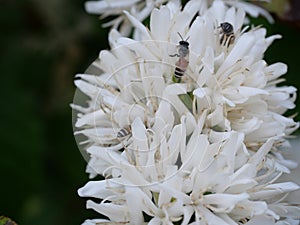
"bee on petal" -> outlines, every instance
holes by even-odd
[[[233,27],[230,23],[226,22],[222,23],[221,23],[219,27],[221,31],[220,43],[221,45],[229,47],[230,44],[234,44],[233,43],[235,39]]]
[[[175,65],[176,65],[175,71],[173,77],[175,81],[180,82],[181,78],[183,77],[186,70],[189,64],[188,58],[189,54],[189,42],[186,41],[190,38],[189,37],[185,40],[184,40],[179,32],[178,33],[179,37],[180,35],[181,41],[179,41],[178,49],[178,53],[174,54],[175,55],[170,55],[170,57],[179,57],[179,58]]]

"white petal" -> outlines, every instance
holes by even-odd
[[[252,165],[257,165],[262,161],[264,157],[270,150],[273,145],[274,141],[274,140],[271,139],[269,140],[261,147],[260,148],[256,153],[257,154],[253,155],[249,161],[249,163],[254,164]]]
[[[87,203],[87,207],[88,209],[92,209],[103,215],[107,216],[111,221],[122,222],[123,222],[127,221],[128,217],[127,219],[126,210],[127,206],[122,205],[118,205],[110,203],[106,203],[98,204],[90,200],[88,200]]]
[[[207,148],[209,144],[207,139],[204,135],[200,135],[195,132],[194,132],[191,137],[188,143],[186,148],[181,151],[181,159],[183,164],[182,167],[183,168],[187,170],[191,170],[194,167],[200,164],[201,166],[202,161],[205,161],[205,152],[209,150]],[[198,147],[201,146],[201,148]]]
[[[170,137],[168,141],[168,150],[171,151],[165,159],[167,159],[169,156],[173,165],[174,164],[175,164],[177,160],[179,152],[181,152],[185,147],[186,132],[185,127],[181,124],[177,125],[173,128],[173,129]]]
[[[131,224],[137,224],[135,225],[141,224],[145,221],[144,220],[142,212],[144,208],[144,198],[147,198],[141,190],[137,187],[133,188],[134,187],[126,187],[125,195],[127,207],[128,207],[128,212],[130,216],[130,220],[129,220]]]
[[[171,84],[173,85],[168,85],[165,91],[167,94],[171,95],[175,95],[186,94],[187,90],[187,85],[185,84]]]
[[[215,72],[214,71],[214,51],[211,47],[207,47],[205,53],[205,54],[202,60],[203,64],[208,68],[211,73]]]
[[[254,17],[258,17],[259,15],[263,15],[270,23],[274,23],[274,19],[272,17],[269,13],[269,12],[262,8],[253,4],[245,2],[239,2],[235,3],[237,7],[241,7],[242,8],[248,13],[252,16]]]
[[[241,59],[246,55],[247,55],[253,46],[253,45],[255,42],[255,38],[253,34],[251,33],[245,33],[240,37],[229,54],[220,68],[217,73],[220,74],[224,72],[225,70],[234,65],[237,61]]]
[[[129,12],[124,11],[125,14],[130,21],[134,27],[140,31],[143,39],[146,40],[150,40],[152,39],[150,35],[149,30],[139,21],[133,16],[128,13]]]
[[[258,215],[262,215],[266,213],[268,209],[268,206],[266,202],[262,201],[256,201],[244,200],[244,201],[237,203],[236,207],[232,213],[236,215],[239,215],[239,217],[252,217]]]
[[[275,225],[275,223],[273,219],[274,218],[269,217],[265,215],[258,215],[260,216],[256,216],[250,219],[250,221],[249,221],[244,225],[259,225],[257,224],[262,225]]]
[[[213,210],[216,212],[221,212],[226,213],[231,212],[235,205],[236,204],[241,201],[248,199],[249,195],[245,193],[241,194],[234,195],[230,194],[214,194],[204,195],[203,198],[204,203],[210,205],[210,204],[213,205]]]
[[[102,199],[104,199],[109,196],[114,194],[115,193],[111,190],[114,188],[118,188],[118,185],[113,182],[109,182],[105,180],[100,180],[102,181],[90,181],[83,187],[78,190],[78,192],[79,196],[84,197],[92,197]]]
[[[156,9],[153,10],[151,14],[150,24],[150,28],[153,39],[164,41],[168,41],[168,34],[169,30],[165,28],[171,27],[170,26],[171,21],[171,17],[169,9],[166,7],[161,7],[161,9],[160,10]],[[160,24],[159,26],[157,25]]]
[[[270,208],[276,213],[282,217],[292,218],[295,219],[300,220],[300,210],[299,206],[285,204],[281,203],[283,204],[278,204],[270,205]]]
[[[229,225],[229,224],[219,217],[217,216],[212,212],[206,208],[204,207],[199,207],[199,209],[201,217],[201,221],[203,216],[206,223],[207,224],[225,225]],[[195,225],[198,224],[200,223],[195,223]],[[204,223],[202,224],[204,225]]]
[[[283,63],[277,63],[273,64],[269,66],[265,69],[265,73],[266,72],[268,76],[268,80],[271,80],[279,78],[281,76],[287,72],[287,65]]]
[[[81,225],[98,225],[96,224],[107,225],[105,224],[110,225],[108,224],[113,225],[118,225],[118,223],[110,224],[112,223],[108,220],[102,219],[94,219],[92,220],[85,220],[83,224]]]
[[[85,125],[91,125],[95,126],[100,125],[101,122],[103,125],[103,119],[105,122],[105,115],[103,111],[101,110],[97,110],[97,111],[90,113],[86,114],[83,116],[79,118],[75,124],[76,127],[81,127]]]
[[[297,184],[290,182],[284,182],[286,183],[281,183],[268,185],[262,190],[255,193],[251,193],[251,198],[254,199],[269,199],[273,198],[277,195],[285,194],[286,193],[299,189],[299,187]]]

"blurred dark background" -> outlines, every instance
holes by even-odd
[[[88,180],[85,170],[86,163],[78,150],[72,131],[72,111],[69,105],[72,101],[75,90],[73,82],[75,73],[83,73],[88,66],[97,57],[100,50],[108,48],[107,41],[107,29],[101,28],[101,23],[96,16],[88,15],[84,10],[84,1],[58,0],[45,1],[39,0],[0,0],[0,77],[1,115],[0,194],[0,215],[5,215],[10,217],[20,225],[73,225],[80,224],[87,218],[94,218],[99,216],[91,210],[85,210],[85,199],[80,198],[77,194],[77,189],[85,184]],[[288,84],[300,88],[300,62],[299,51],[300,31],[295,18],[289,19],[281,15],[275,25],[269,27],[269,34],[281,33],[284,39],[275,42],[265,55],[268,63],[281,61],[289,64],[289,72],[285,77]],[[254,23],[264,23],[268,26],[264,19],[254,19]],[[299,98],[297,102],[299,109],[300,105]]]

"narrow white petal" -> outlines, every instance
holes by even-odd
[[[290,205],[282,203],[280,204],[274,204],[270,205],[270,207],[274,212],[283,217],[291,218],[295,219],[300,220],[300,207],[295,205]]]
[[[103,125],[103,120],[104,122],[106,118],[104,112],[101,110],[97,110],[97,111],[90,113],[86,114],[78,119],[76,123],[75,124],[76,127],[81,127],[85,125],[91,125],[95,126],[100,125],[101,122]]]
[[[249,195],[245,193],[243,193],[241,194],[234,195],[230,194],[214,194],[204,195],[203,198],[204,203],[210,205],[210,204],[213,205],[213,210],[216,212],[224,212],[224,213],[232,211],[235,205],[239,202],[245,200],[249,198]]]
[[[284,194],[289,192],[294,191],[299,189],[299,187],[297,184],[290,182],[286,182],[284,183],[272,184],[267,186],[262,190],[255,193],[251,193],[251,198],[254,199],[262,199],[260,200],[267,199],[271,199],[275,197],[276,196]]]
[[[144,221],[142,211],[144,208],[144,204],[143,202],[145,197],[147,198],[144,194],[139,188],[135,187],[126,187],[125,197],[127,206],[130,220],[129,218],[130,223],[133,224],[139,225],[143,223]]]
[[[186,132],[185,128],[181,123],[180,125],[176,125],[173,129],[170,137],[168,141],[168,151],[170,151],[167,157],[170,157],[172,164],[176,163],[178,156],[179,152],[181,152],[185,147]]]
[[[169,30],[165,28],[171,27],[170,26],[171,21],[171,17],[169,9],[166,7],[162,7],[160,10],[156,9],[153,10],[151,14],[150,24],[150,28],[152,35],[153,39],[164,41],[168,41],[168,34]],[[160,24],[160,26],[157,26],[157,24]]]
[[[253,34],[251,33],[245,33],[239,38],[237,42],[234,46],[230,53],[227,57],[224,62],[220,68],[217,73],[220,74],[224,72],[227,69],[232,66],[237,62],[242,59],[245,56],[245,54],[246,56],[253,46],[253,45],[255,42],[255,38]]]
[[[202,216],[203,216],[206,223],[208,224],[225,225],[230,225],[221,218],[217,216],[212,212],[206,208],[204,207],[199,207],[199,214],[201,215],[201,219],[202,221]],[[195,223],[195,225],[197,224],[199,223]],[[204,225],[204,223],[202,224]]]
[[[113,189],[114,187],[115,189],[120,188],[116,183],[107,181],[106,180],[102,180],[100,181],[90,181],[83,187],[78,190],[78,192],[79,196],[84,197],[92,197],[100,199],[104,199],[109,196],[114,194]]]
[[[258,17],[259,15],[263,15],[270,23],[274,23],[274,19],[272,17],[269,13],[269,12],[260,7],[257,6],[246,2],[239,2],[235,3],[237,7],[243,8],[247,13],[254,17]]]
[[[257,165],[262,161],[264,157],[270,150],[274,142],[275,141],[271,139],[269,140],[258,150],[254,156],[253,155],[249,161],[249,163],[254,164],[252,165]]]
[[[142,36],[144,40],[150,40],[152,39],[150,35],[149,30],[139,21],[133,16],[131,15],[126,11],[124,11],[124,13],[127,17],[134,27],[140,31]]]
[[[275,225],[275,223],[274,219],[265,215],[258,215],[260,216],[256,216],[250,219],[250,221],[249,221],[244,225],[259,225],[257,224],[262,225]]]
[[[93,209],[99,213],[108,217],[111,221],[122,222],[126,222],[128,219],[127,215],[126,210],[127,207],[123,205],[117,205],[110,203],[106,203],[98,204],[90,200],[88,200],[87,203],[87,208],[89,209]]]
[[[265,71],[267,74],[269,80],[272,80],[278,78],[287,72],[287,65],[283,63],[277,63],[273,64],[269,66],[265,69]]]

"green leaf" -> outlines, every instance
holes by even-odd
[[[4,216],[1,216],[0,219],[0,225],[18,225],[16,223],[9,218]]]
[[[263,7],[270,12],[274,13],[280,16],[282,16],[287,13],[290,8],[290,4],[289,0],[273,0],[269,3],[265,3],[264,2]]]
[[[188,109],[191,113],[192,112],[193,102],[193,95],[192,93],[188,93],[186,94],[182,94],[177,96],[180,98],[180,99]]]

